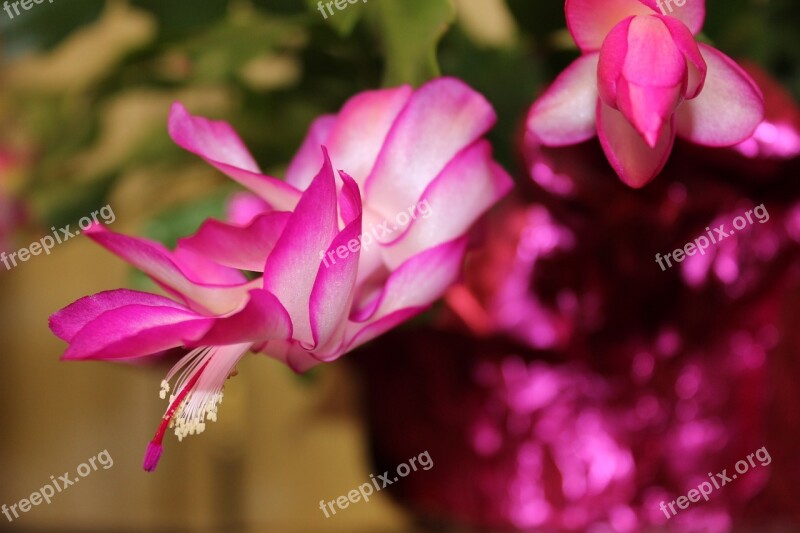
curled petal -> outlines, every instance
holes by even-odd
[[[645,185],[658,174],[666,162],[673,146],[675,134],[672,120],[664,127],[654,147],[649,146],[621,113],[600,102],[598,102],[598,132],[602,147],[610,163],[624,183],[634,188],[639,188]]]
[[[143,292],[124,289],[103,292],[84,297],[55,313],[49,319],[50,328],[58,337],[68,342],[87,324],[105,312],[128,305],[140,305],[156,307],[171,307],[188,311],[185,307],[170,299],[165,297]]]
[[[330,159],[325,150],[324,163],[317,176],[303,194],[266,263],[263,279],[264,288],[276,296],[288,311],[292,319],[295,338],[307,344],[312,343],[312,336],[308,310],[310,296],[322,259],[321,255],[328,247],[338,233],[338,217],[336,187]]]
[[[362,226],[360,203],[360,196],[356,182],[346,174],[342,173],[343,184],[343,196],[358,201],[352,203],[359,207],[346,227],[336,236],[326,252],[326,258],[320,266],[310,298],[309,310],[314,350],[325,351],[330,344],[339,345],[344,334],[346,322],[354,297],[359,264]],[[344,258],[336,255],[341,248],[347,249],[347,254]],[[332,262],[328,259],[333,257]]]
[[[559,146],[579,143],[589,139],[596,135],[596,126],[595,117],[598,94],[597,85],[598,53],[584,55],[573,62],[565,71],[560,74],[544,94],[535,102],[528,115],[527,128],[544,144],[551,146]]]
[[[679,136],[696,143],[709,146],[728,146],[736,144],[750,137],[764,116],[764,103],[762,93],[749,75],[731,59],[714,48],[700,43],[700,50],[707,64],[707,74],[704,88],[697,98],[687,101],[678,109],[676,127]]]
[[[686,63],[666,26],[658,17],[634,17],[630,22],[628,36],[628,45],[620,80],[617,85],[617,107],[652,148],[657,142],[665,123],[669,122],[682,95],[686,78]],[[611,34],[604,44],[600,54],[602,59],[606,53]]]
[[[617,109],[617,99],[618,85],[622,80],[626,57],[628,53],[628,38],[630,26],[634,17],[628,17],[614,27],[605,38],[603,42],[597,66],[597,78],[599,97],[610,107]],[[596,102],[592,102],[591,113],[594,120],[596,114]]]
[[[175,102],[170,112],[168,127],[170,135],[176,144],[201,157],[219,170],[260,196],[275,208],[287,210],[293,208],[299,198],[300,194],[296,188],[280,180],[261,174],[257,165],[238,136],[230,125],[221,121],[214,121],[190,115],[182,104]]]

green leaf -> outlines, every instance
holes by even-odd
[[[455,8],[451,0],[374,0],[374,4],[369,4],[369,13],[373,18],[375,30],[382,41],[385,55],[384,86],[391,86],[407,83],[417,86],[440,75],[436,53],[437,45],[455,19]]]

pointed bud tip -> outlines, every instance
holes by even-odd
[[[147,448],[143,464],[143,469],[148,472],[151,472],[155,470],[157,466],[163,451],[163,446],[154,442],[150,442],[147,447]]]

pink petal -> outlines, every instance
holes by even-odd
[[[628,46],[622,73],[622,78],[617,85],[617,107],[652,148],[658,142],[663,127],[669,122],[682,95],[687,74],[685,58],[677,48],[671,34],[659,17],[634,17],[630,22],[628,36]],[[600,54],[603,59],[608,41],[606,40]]]
[[[683,54],[686,61],[688,75],[687,86],[685,92],[686,98],[691,99],[696,97],[701,91],[704,85],[707,70],[707,66],[700,51],[698,44],[691,33],[684,24],[670,17],[659,17],[669,31],[675,45],[679,51]]]
[[[259,173],[260,169],[235,131],[229,124],[223,121],[213,121],[200,117],[191,116],[181,103],[175,102],[170,111],[168,126],[170,135],[177,144],[191,152],[213,161],[220,162],[254,173]]]
[[[245,227],[238,227],[214,220],[209,220],[204,223],[195,235],[179,240],[179,248],[194,251],[221,265],[254,272],[262,272],[268,256],[273,249],[292,214],[287,212],[270,212],[259,215]]]
[[[373,206],[387,219],[415,204],[426,187],[461,150],[482,136],[495,122],[495,113],[485,98],[462,82],[452,78],[438,78],[428,83],[415,92],[395,122],[387,138],[374,169],[366,183],[364,196],[366,204]]]
[[[86,325],[104,312],[128,305],[137,305],[168,307],[189,311],[173,300],[149,293],[124,289],[120,289],[100,293],[84,297],[55,313],[49,319],[50,328],[58,337],[68,342]]]
[[[448,287],[457,280],[460,273],[468,239],[466,236],[426,250],[408,260],[393,271],[387,280],[382,291],[370,302],[354,312],[351,319],[357,322],[374,321],[402,309],[428,306],[441,296]]]
[[[705,17],[705,0],[643,0],[639,0],[644,4],[651,8],[652,10],[675,19],[679,21],[687,27],[693,35],[697,35],[701,30],[703,26]],[[683,1],[683,5],[677,4]]]
[[[174,294],[183,298],[189,303],[215,314],[223,314],[239,307],[245,299],[249,284],[244,283],[239,285],[223,286],[206,283],[194,276],[185,264],[180,264],[170,251],[158,243],[138,238],[130,237],[112,232],[99,225],[95,225],[84,232],[93,240],[135,267],[141,270]]]
[[[599,51],[604,39],[618,23],[631,16],[655,14],[655,10],[648,7],[638,0],[567,0],[565,7],[567,24],[570,32],[576,43],[583,52]]]
[[[654,148],[649,147],[639,134],[621,113],[600,102],[598,102],[598,132],[602,147],[610,163],[624,183],[634,188],[640,188],[654,178],[661,170],[669,157],[674,141],[674,129],[672,121],[663,130]]]
[[[244,308],[232,315],[217,319],[212,327],[201,336],[193,339],[184,338],[191,341],[186,344],[191,347],[228,345],[235,344],[260,342],[273,339],[288,340],[292,335],[293,329],[291,320],[288,313],[275,296],[264,290],[258,289],[250,292],[248,301]]]
[[[175,102],[170,112],[168,127],[170,135],[176,144],[201,157],[219,170],[260,196],[276,209],[289,210],[293,208],[299,198],[299,191],[285,182],[263,175],[238,136],[230,125],[221,121],[214,121],[190,115],[182,104]]]
[[[354,296],[359,263],[362,225],[360,206],[360,196],[356,182],[346,174],[341,174],[344,182],[343,191],[346,197],[357,199],[359,208],[355,216],[335,238],[326,252],[326,258],[320,266],[310,298],[310,321],[313,338],[313,349],[325,351],[330,344],[340,344]],[[335,263],[329,260],[332,254],[335,258]],[[344,257],[335,255],[341,250]]]
[[[246,226],[258,215],[271,211],[271,207],[263,200],[259,197],[248,192],[239,192],[233,194],[229,200],[226,211],[226,220],[231,223],[240,226]]]
[[[390,313],[373,322],[371,322],[365,326],[360,324],[358,325],[351,324],[352,328],[352,333],[342,351],[344,353],[348,352],[368,342],[403,323],[429,308],[429,305],[415,307],[407,307]],[[324,361],[333,360],[329,357],[324,359]]]
[[[595,111],[598,94],[597,85],[598,53],[582,55],[559,75],[550,87],[532,106],[527,119],[527,128],[544,144],[551,146],[560,146],[580,143],[596,135]]]
[[[65,360],[86,359],[122,359],[146,356],[183,345],[183,339],[199,337],[213,324],[214,319],[201,316],[188,310],[169,306],[164,307],[135,304],[107,311],[101,314],[81,329],[71,340],[69,347],[63,356]]]
[[[235,268],[231,268],[213,260],[210,256],[198,251],[186,248],[179,243],[173,253],[173,257],[178,265],[186,272],[190,272],[195,279],[201,280],[205,284],[221,285],[225,286],[238,285],[246,283],[247,279],[244,274]]]
[[[618,83],[624,83],[623,76],[623,69],[628,52],[629,40],[629,30],[634,17],[629,17],[613,27],[603,42],[597,66],[597,79],[599,96],[605,104],[615,109],[617,108],[618,88]],[[592,102],[592,109],[593,125],[596,117],[596,102]]]
[[[351,336],[334,351],[319,354],[295,348],[289,349],[281,354],[281,359],[296,372],[302,373],[324,362],[331,362],[339,358],[346,353],[407,321],[427,309],[428,305],[416,308],[406,308],[388,315],[367,325],[360,324],[356,325],[350,324],[352,328]]]
[[[309,301],[314,283],[322,261],[321,254],[326,251],[338,232],[338,218],[336,188],[330,159],[325,151],[324,164],[315,178],[303,194],[276,245],[268,259],[264,271],[264,288],[275,295],[288,311],[292,319],[295,339],[311,344],[312,336],[309,314]]]
[[[320,168],[323,164],[323,158],[320,151],[320,147],[327,144],[328,139],[337,119],[336,115],[324,115],[314,120],[300,148],[287,168],[285,181],[299,190],[305,190],[318,173]]]
[[[503,169],[493,161],[491,145],[485,140],[479,140],[454,158],[424,193],[417,209],[412,213],[416,218],[411,221],[406,231],[393,242],[384,246],[383,250],[387,265],[392,270],[411,257],[423,251],[464,235],[479,217],[512,189],[513,181]]]
[[[399,114],[403,110],[414,90],[409,86],[402,86],[397,88],[363,92],[353,97],[344,105],[330,134],[328,146],[332,159],[339,168],[346,170],[354,179],[359,187],[363,187],[374,166],[390,130]]]
[[[728,146],[736,144],[750,137],[764,117],[764,103],[762,93],[749,75],[731,59],[716,49],[701,43],[700,50],[707,64],[707,77],[702,91],[697,98],[686,102],[678,109],[676,126],[678,135],[696,143],[709,146]]]

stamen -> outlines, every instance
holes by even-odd
[[[173,429],[180,442],[186,436],[202,433],[205,429],[207,421],[216,422],[218,407],[223,398],[223,389],[226,379],[235,374],[235,367],[243,355],[251,348],[253,344],[238,344],[222,346],[198,348],[187,354],[172,368],[161,384],[160,397],[164,400],[170,391],[170,381],[180,372],[174,388],[175,394],[170,395],[169,400],[170,404],[162,419],[157,431],[147,448],[143,465],[144,469],[149,472],[156,468],[163,450],[163,437],[168,428]]]
[[[153,439],[148,445],[143,465],[144,470],[151,472],[156,468],[163,450],[163,437],[173,418],[176,411],[199,379],[208,362],[199,371],[194,374],[190,380],[181,390],[177,397],[175,397],[167,411],[163,417],[161,422]]]

